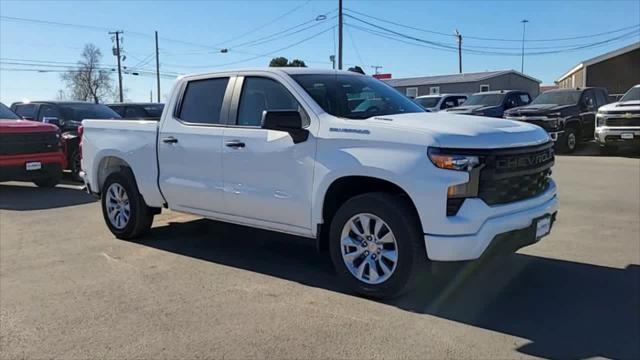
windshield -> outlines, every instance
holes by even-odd
[[[475,94],[471,96],[464,102],[464,106],[471,105],[497,106],[502,104],[504,98],[506,94]]]
[[[153,117],[160,117],[162,113],[164,106],[164,104],[157,104],[155,105],[146,105],[145,104],[144,109],[148,115],[148,116]]]
[[[353,119],[364,119],[375,116],[392,114],[425,112],[425,110],[390,86],[372,77],[351,75],[319,74],[305,74],[303,75],[292,75],[293,79],[328,113],[335,116]]]
[[[640,87],[633,87],[622,97],[620,101],[640,101]]]
[[[540,95],[530,103],[533,105],[540,104],[572,105],[576,105],[580,99],[581,91],[552,91],[550,92],[546,92]]]
[[[117,119],[122,117],[106,105],[98,104],[87,104],[79,103],[77,104],[60,104],[60,109],[65,120],[77,121],[80,122],[85,119]]]
[[[20,119],[17,115],[6,106],[4,104],[0,103],[0,119],[7,120],[15,120]]]
[[[415,101],[416,102],[422,106],[426,108],[431,108],[436,107],[436,106],[441,98],[442,97],[426,97],[424,98],[416,98]]]

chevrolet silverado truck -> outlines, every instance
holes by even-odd
[[[148,232],[155,214],[166,208],[212,219],[307,237],[320,249],[327,249],[340,278],[357,293],[380,298],[396,296],[415,286],[430,271],[432,263],[476,260],[494,248],[511,251],[534,243],[548,234],[555,219],[557,204],[556,185],[550,176],[555,157],[549,135],[538,126],[501,119],[428,112],[391,87],[374,78],[352,72],[293,68],[273,68],[265,70],[223,72],[178,78],[160,121],[122,120],[84,120],[82,174],[88,191],[100,196],[105,223],[116,238],[131,239]],[[353,99],[367,99],[355,107],[349,106]]]
[[[595,138],[602,154],[611,154],[615,153],[618,147],[629,146],[640,147],[640,85],[635,85],[617,102],[600,107],[596,116],[596,121]]]
[[[549,133],[551,138],[555,142],[557,150],[571,154],[576,148],[579,142],[592,140],[595,126],[595,115],[598,108],[608,102],[607,90],[603,88],[578,88],[576,89],[564,89],[550,90],[541,94],[528,105],[511,109],[505,112],[505,118],[515,120],[528,122],[542,127]]]
[[[22,119],[0,102],[0,181],[28,181],[33,182],[40,187],[54,187],[62,177],[62,170],[66,165],[65,157],[59,146],[60,140],[59,130],[56,126]]]
[[[36,121],[53,124],[59,127],[61,131],[61,146],[67,158],[68,170],[70,170],[72,178],[77,181],[82,181],[79,175],[80,167],[81,150],[79,146],[80,138],[78,133],[83,119],[87,118],[98,119],[115,119],[120,118],[120,115],[105,105],[87,102],[73,101],[30,101],[28,102],[16,102],[11,105],[11,109],[23,119]]]
[[[531,100],[530,96],[527,92],[516,90],[499,90],[476,93],[472,95],[460,106],[452,107],[443,111],[455,114],[472,115],[502,118],[505,111],[512,108],[529,104]]]

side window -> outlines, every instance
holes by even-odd
[[[520,94],[519,97],[519,101],[521,106],[528,105],[531,101],[530,96],[527,94]]]
[[[519,106],[518,105],[517,96],[516,94],[512,94],[508,95],[505,101],[505,108],[508,109]]]
[[[36,117],[35,110],[36,112],[36,105],[34,104],[19,104],[21,105],[16,105],[15,110],[14,112],[21,117],[31,119],[35,119]]]
[[[457,105],[455,106],[459,106],[463,105],[467,98],[463,96],[459,96],[456,101]]]
[[[213,78],[215,79],[194,80],[189,82],[186,87],[178,116],[179,119],[189,123],[206,124],[219,124],[220,120],[223,101],[229,78]]]
[[[127,106],[125,109],[125,113],[124,117],[129,118],[142,118],[147,116],[147,115],[143,108],[139,106]]]
[[[110,108],[116,112],[121,116],[124,116],[124,107],[122,106],[109,106]]]
[[[49,105],[41,105],[38,117],[38,121],[42,121],[46,117],[51,117],[60,118],[60,114],[57,108],[53,106]]]
[[[284,86],[278,82],[269,78],[255,77],[245,77],[239,103],[237,119],[237,125],[244,126],[261,126],[262,116],[264,110],[294,110],[298,111],[300,108],[298,102]]]
[[[596,93],[597,107],[599,107],[608,103],[607,98],[604,91],[600,90],[596,90]]]
[[[589,90],[586,90],[583,96],[582,103],[582,105],[583,109],[587,111],[595,111],[596,107],[595,100],[593,94],[593,92]]]
[[[441,109],[447,109],[449,108],[458,106],[458,102],[456,97],[448,97],[442,102]]]

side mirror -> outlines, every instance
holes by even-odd
[[[301,115],[299,111],[295,110],[270,110],[266,111],[263,111],[262,118],[262,128],[264,129],[288,132],[292,138],[294,143],[299,143],[307,140],[309,134],[308,130],[304,129]]]
[[[61,127],[64,125],[64,122],[59,119],[60,118],[54,117],[43,117],[42,120],[42,122],[51,124]]]

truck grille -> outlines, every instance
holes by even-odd
[[[0,134],[0,155],[11,155],[35,153],[52,152],[57,151],[59,147],[59,140],[56,132],[37,132],[35,133],[10,133]]]
[[[538,146],[490,151],[484,157],[484,166],[480,172],[478,192],[478,197],[485,201],[488,205],[503,204],[523,200],[534,197],[545,191],[549,185],[549,178],[554,161],[553,142]]]
[[[617,127],[624,127],[628,126],[632,127],[636,127],[640,126],[640,117],[636,117],[634,118],[608,118],[605,120],[606,126]]]

